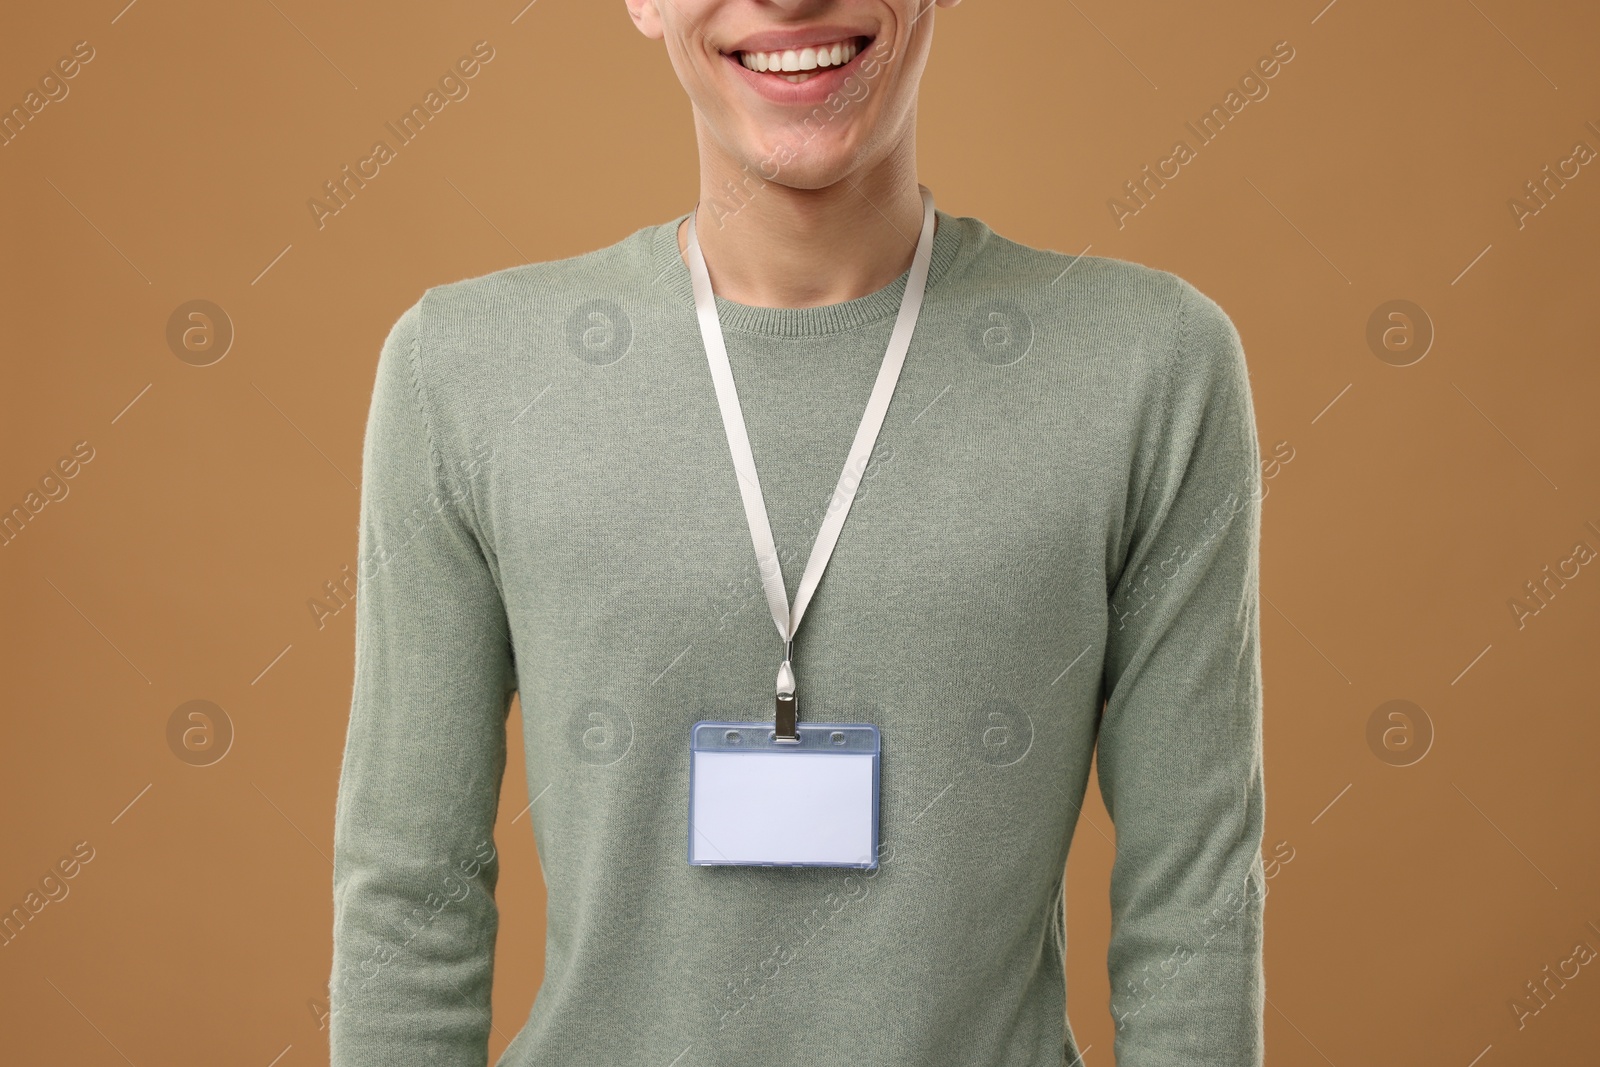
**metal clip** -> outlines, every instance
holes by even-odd
[[[799,743],[796,725],[798,716],[797,707],[795,677],[787,655],[780,667],[777,678],[777,685],[774,740],[783,743]]]

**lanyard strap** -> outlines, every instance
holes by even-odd
[[[793,737],[793,676],[790,660],[793,639],[834,549],[890,403],[920,312],[931,259],[935,219],[932,192],[919,184],[923,208],[922,226],[895,326],[861,422],[802,575],[792,613],[722,333],[708,272],[697,238],[695,220],[699,207],[690,215],[687,234],[687,256],[699,324],[769,608],[781,639],[785,642],[785,658],[779,672],[779,736]],[[785,724],[784,693],[789,695],[789,722]]]

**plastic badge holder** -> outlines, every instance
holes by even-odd
[[[701,721],[691,728],[688,862],[692,865],[721,865],[876,868],[878,851],[880,739],[876,725],[799,722],[796,742],[777,742],[772,722]]]

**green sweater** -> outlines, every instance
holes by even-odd
[[[862,487],[794,646],[803,720],[874,722],[882,731],[880,864],[874,871],[691,866],[687,864],[688,730],[699,719],[770,719],[781,644],[764,597],[675,231],[683,215],[594,252],[432,287],[398,319],[380,353],[364,446],[353,696],[336,808],[330,1040],[334,1067],[486,1064],[497,919],[495,834],[511,694],[519,692],[531,823],[548,892],[544,985],[500,1066],[1072,1065],[1079,1047],[1064,1020],[1063,874],[1097,745],[1099,789],[1115,822],[1109,965],[1121,1067],[1237,1067],[1262,1063],[1263,794],[1258,592],[1261,473],[1241,338],[1219,305],[1176,275],[1129,262],[1036,250],[940,211],[922,316]],[[791,601],[881,361],[908,275],[875,293],[831,306],[773,309],[717,302]]]

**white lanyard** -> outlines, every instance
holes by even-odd
[[[687,255],[698,319],[769,607],[786,651],[778,676],[778,738],[794,740],[795,687],[791,663],[793,638],[835,546],[890,403],[921,308],[931,258],[936,219],[931,191],[919,184],[923,208],[922,225],[896,323],[861,422],[800,581],[792,614],[724,341],[707,268],[696,236],[695,211],[690,214],[687,235]]]

